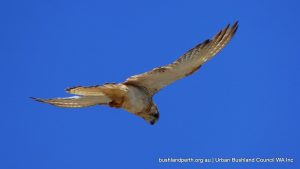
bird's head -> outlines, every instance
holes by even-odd
[[[152,103],[150,108],[149,111],[145,112],[144,112],[138,115],[140,116],[152,125],[153,125],[158,121],[159,117],[159,112],[157,107],[155,103]]]

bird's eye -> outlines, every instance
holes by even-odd
[[[154,116],[152,117],[159,118],[159,113],[156,113],[152,115]]]

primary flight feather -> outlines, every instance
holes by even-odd
[[[84,87],[80,86],[67,89],[68,92],[77,96],[70,97],[46,99],[32,98],[37,101],[51,104],[60,107],[75,108],[92,106],[97,105],[108,105],[117,108],[123,108],[130,112],[143,118],[151,124],[154,124],[159,118],[159,112],[157,107],[153,100],[153,97],[158,91],[176,81],[192,74],[196,71],[206,62],[222,50],[229,42],[235,34],[238,28],[238,22],[235,22],[232,26],[228,25],[211,39],[206,40],[187,52],[174,62],[168,65],[156,68],[148,72],[130,77],[125,82],[116,84],[114,83],[108,83],[101,86],[94,86]]]

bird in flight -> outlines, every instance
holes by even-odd
[[[107,105],[116,108],[123,108],[129,112],[143,118],[152,125],[158,121],[159,117],[159,112],[158,108],[153,100],[153,96],[163,88],[178,80],[188,76],[197,71],[200,67],[223,49],[229,42],[235,34],[238,28],[238,22],[236,21],[232,26],[228,25],[218,33],[211,39],[206,40],[188,51],[178,59],[172,63],[164,66],[155,68],[148,72],[130,77],[123,83],[107,83],[103,85],[92,86],[82,87],[84,86],[79,86],[66,89],[67,93],[76,95],[72,97],[54,98],[49,99],[31,98],[37,101],[50,104],[61,107],[72,108],[78,108],[99,105]]]

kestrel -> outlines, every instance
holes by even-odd
[[[156,68],[148,72],[130,77],[124,83],[107,83],[103,85],[83,87],[84,86],[79,86],[66,89],[67,93],[68,92],[77,96],[70,97],[46,99],[32,98],[37,101],[51,104],[56,106],[70,108],[76,108],[100,105],[107,105],[116,108],[123,108],[129,112],[143,118],[152,125],[158,121],[159,117],[159,111],[152,97],[163,88],[178,80],[188,76],[197,71],[200,67],[223,49],[229,42],[235,34],[238,28],[238,22],[235,22],[232,26],[228,25],[212,38],[204,41],[188,51],[178,59],[172,63],[168,65]]]

